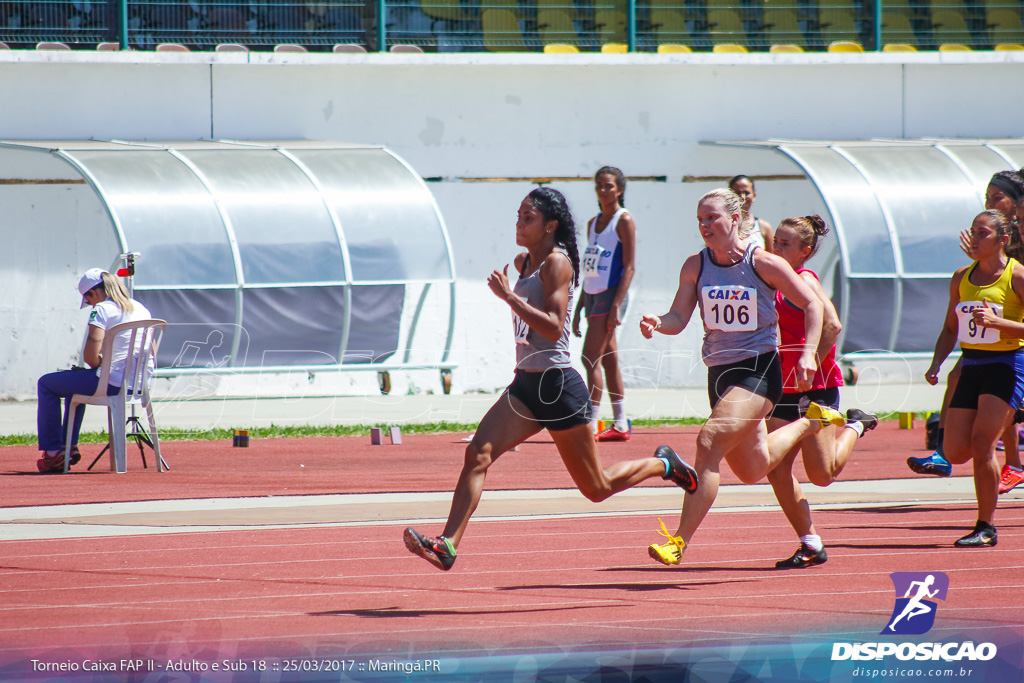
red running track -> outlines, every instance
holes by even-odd
[[[950,576],[950,590],[928,638],[993,638],[1019,673],[1024,622],[1016,599],[1024,566],[1024,504],[1009,498],[998,510],[999,547],[985,550],[955,550],[949,544],[975,521],[972,504],[928,505],[815,511],[815,522],[829,546],[829,563],[805,570],[777,571],[772,565],[797,547],[793,534],[779,510],[710,513],[679,568],[656,565],[645,554],[657,521],[646,515],[472,522],[453,571],[443,573],[405,551],[398,523],[0,542],[0,680],[12,680],[32,657],[47,662],[103,658],[177,661],[328,656],[365,662],[369,656],[399,659],[543,656],[577,651],[637,652],[706,645],[724,653],[756,643],[818,642],[876,639],[892,612],[895,595],[888,574],[897,571],[944,571]],[[3,449],[3,506],[95,500],[370,491],[450,490],[461,457],[458,436],[407,436],[404,446],[363,447],[356,438],[257,442],[245,453],[216,444],[168,444],[169,473],[143,472],[135,460],[128,476],[99,471],[63,476],[19,475],[26,449]],[[902,460],[920,451],[920,432],[900,432],[889,422],[864,440],[843,478],[909,477]],[[490,488],[569,487],[568,479],[550,445],[540,439],[494,465]],[[692,451],[692,430],[664,430],[601,449],[608,459],[644,455],[662,440]]]

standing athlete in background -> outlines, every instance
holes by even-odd
[[[616,333],[626,306],[628,290],[634,274],[635,223],[623,206],[627,179],[619,168],[604,166],[595,173],[595,189],[601,212],[591,220],[588,230],[588,244],[582,260],[583,294],[573,316],[573,332],[579,338],[581,310],[586,310],[587,330],[582,353],[592,405],[591,428],[597,434],[598,411],[606,381],[614,419],[614,424],[596,436],[599,441],[628,441],[631,435],[624,405],[624,386],[618,360]]]
[[[773,252],[773,230],[771,224],[752,215],[751,208],[756,196],[754,181],[746,175],[738,175],[729,180],[729,188],[739,196],[742,201],[742,215],[740,232],[741,238],[752,242],[756,245],[765,249],[769,252]]]

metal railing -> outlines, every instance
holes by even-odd
[[[0,2],[0,41],[11,47],[32,48],[43,42],[60,42],[72,48],[91,49],[104,42],[113,47],[146,50],[163,43],[179,44],[191,50],[210,50],[223,43],[241,44],[249,49],[271,49],[277,45],[298,45],[310,51],[331,51],[336,44],[358,45],[370,51],[387,50],[398,45],[414,45],[425,51],[541,51],[550,43],[570,45],[581,51],[646,52],[668,49],[702,51],[765,51],[784,44],[787,51],[824,50],[839,40],[849,49],[878,50],[894,44],[916,49],[935,49],[951,43],[973,49],[990,49],[999,44],[1024,44],[1024,0],[765,0],[326,0],[322,2],[250,0],[216,2],[153,0],[39,0],[32,2]]]

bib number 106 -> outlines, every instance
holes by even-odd
[[[708,329],[732,332],[752,331],[757,329],[757,291],[752,287],[724,287],[708,286],[702,292],[703,301],[704,323]]]

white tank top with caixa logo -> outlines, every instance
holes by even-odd
[[[752,261],[757,245],[748,244],[744,255],[736,264],[718,265],[713,260],[709,248],[701,252],[701,271],[697,281],[698,301],[705,331],[702,355],[706,365],[713,366],[728,364],[776,350],[778,345],[777,316],[775,309],[775,289],[769,285],[757,274]]]

